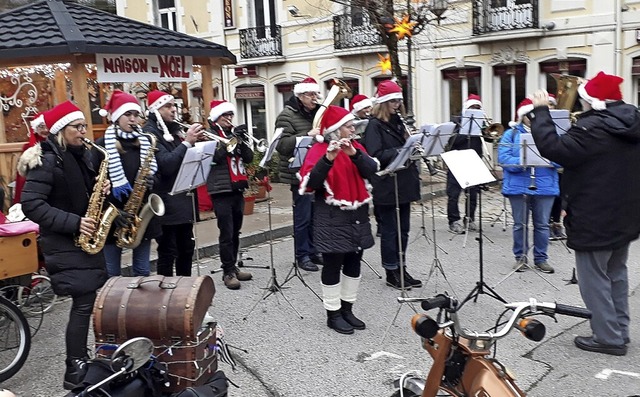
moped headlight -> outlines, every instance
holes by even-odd
[[[437,322],[428,316],[424,314],[416,314],[412,317],[411,321],[413,330],[420,336],[423,338],[430,339],[434,337],[438,332],[440,328]]]

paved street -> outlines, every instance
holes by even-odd
[[[351,335],[341,335],[325,327],[326,316],[321,302],[310,289],[320,294],[320,273],[301,272],[308,288],[296,277],[287,282],[283,291],[266,297],[263,287],[268,286],[271,270],[253,268],[254,280],[244,283],[239,291],[230,291],[223,287],[220,273],[213,275],[217,290],[210,312],[224,328],[227,342],[247,351],[232,350],[240,366],[234,371],[223,362],[219,365],[241,389],[230,388],[230,396],[391,396],[393,380],[409,370],[425,374],[432,362],[408,324],[415,307],[397,304],[398,292],[386,286],[370,268],[363,264],[360,294],[353,310],[367,325],[367,329]],[[539,343],[529,341],[515,331],[498,343],[497,358],[516,374],[518,384],[530,396],[629,396],[640,394],[640,332],[637,319],[640,315],[640,249],[635,242],[629,262],[633,327],[627,357],[616,357],[585,352],[573,347],[573,337],[590,333],[587,321],[560,316],[557,323],[546,317],[541,318],[547,327],[547,336]],[[535,299],[582,306],[577,286],[565,284],[572,272],[574,257],[559,241],[549,246],[550,263],[557,269],[555,274],[545,275],[533,270],[513,274],[500,283],[511,271],[513,263],[510,228],[503,232],[501,220],[496,220],[504,205],[497,186],[482,195],[484,281],[507,301]],[[422,289],[411,291],[409,296],[428,296],[445,291],[464,299],[479,279],[479,245],[475,235],[453,237],[447,230],[444,197],[438,197],[433,204],[434,219],[430,202],[425,205],[425,233],[421,234],[422,213],[420,205],[413,206],[411,241],[408,251],[408,268],[413,276],[425,282],[434,266],[435,252],[447,278],[437,269]],[[21,372],[4,384],[20,396],[63,396],[61,382],[63,370],[64,330],[69,303],[63,302],[45,317],[44,325],[34,339],[28,362]],[[277,279],[282,284],[291,268],[293,240],[280,234],[272,243],[262,243],[248,247],[246,254],[254,259],[246,264],[270,265],[272,256]],[[490,329],[502,311],[498,301],[482,293],[476,303],[470,302],[461,310],[464,327],[482,331]],[[289,216],[287,191],[280,186],[272,192],[278,202],[272,206],[275,229],[285,230]],[[365,252],[364,257],[374,270],[381,272],[379,245]],[[261,217],[262,232],[268,220],[266,203],[256,205],[256,214],[247,218],[246,226]],[[207,257],[200,262],[200,274],[206,274],[220,266],[216,257]],[[215,227],[202,223],[199,227],[199,238],[211,241]],[[252,232],[244,228],[245,243],[251,241]],[[435,238],[439,248],[434,248],[432,218],[435,223]]]

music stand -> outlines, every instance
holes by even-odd
[[[188,148],[183,159],[172,189],[168,194],[173,195],[185,192],[191,197],[193,216],[193,228],[197,269],[197,273],[200,277],[200,258],[197,233],[197,214],[196,210],[194,189],[205,184],[211,168],[211,164],[216,147],[218,141],[208,141],[206,142],[198,142],[190,148]]]
[[[246,321],[248,316],[250,315],[257,306],[260,301],[265,300],[272,294],[279,293],[297,315],[302,319],[303,317],[293,305],[284,293],[283,289],[284,287],[278,282],[274,262],[273,247],[271,201],[271,197],[269,189],[267,189],[268,218],[269,232],[270,263],[271,275],[266,287],[262,288],[265,292],[260,299],[258,299],[250,310],[242,319]],[[283,129],[278,127],[275,132],[272,140],[259,165],[267,170],[267,184],[269,181],[269,167],[267,164],[271,159],[281,136]]]
[[[456,150],[443,153],[441,157],[451,171],[457,182],[463,187],[475,186],[488,183],[495,181],[495,179],[483,161],[473,149],[467,149],[465,150]],[[504,303],[507,303],[502,297],[484,282],[483,247],[482,216],[482,189],[478,190],[478,220],[479,232],[477,237],[479,253],[479,280],[476,285],[463,301],[461,302],[460,307],[473,298],[475,303],[479,295],[485,294]]]
[[[553,168],[554,166],[551,161],[543,157],[535,144],[532,134],[528,133],[520,133],[520,166],[530,168],[530,174],[531,182],[529,188],[531,190],[536,190],[535,179],[535,168],[540,167]],[[546,278],[532,267],[529,263],[526,262],[521,265],[530,270],[534,270],[534,273],[544,280],[544,281],[557,290],[560,290]],[[525,211],[525,223],[523,226],[523,240],[525,247],[528,240],[528,207]],[[520,267],[516,267],[504,277],[494,285],[494,288],[506,280],[520,269]],[[528,254],[529,249],[533,249],[533,245],[527,248],[525,255]]]

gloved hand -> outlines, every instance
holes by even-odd
[[[154,175],[147,175],[145,178],[145,186],[148,191],[150,191],[153,189],[155,181],[155,179]]]
[[[237,139],[242,139],[243,141],[247,141],[248,133],[248,128],[246,124],[242,124],[237,126],[233,129],[233,134],[237,136],[239,138]]]
[[[113,223],[116,227],[117,228],[122,228],[127,226],[133,221],[134,217],[133,215],[120,209],[119,208],[119,213],[117,217],[115,219]]]

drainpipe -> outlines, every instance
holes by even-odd
[[[615,74],[621,77],[622,73],[622,9],[621,0],[615,0],[615,27],[614,50],[615,51],[614,66]]]

